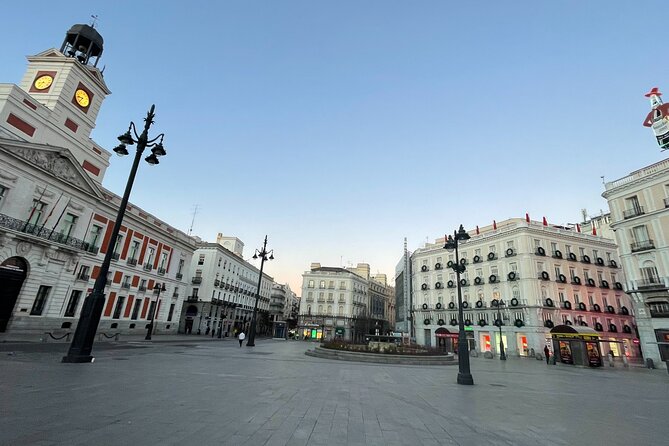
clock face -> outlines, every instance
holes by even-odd
[[[53,77],[50,75],[41,75],[36,79],[34,83],[34,87],[38,90],[44,90],[50,87],[53,81]]]
[[[84,108],[88,107],[90,103],[90,98],[87,92],[82,89],[78,89],[75,93],[75,98],[78,105]]]

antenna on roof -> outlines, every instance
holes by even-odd
[[[98,20],[98,15],[96,14],[92,15],[91,14],[92,21],[90,26],[94,28]]]
[[[195,217],[197,213],[199,205],[197,204],[196,204],[193,211],[193,214],[191,224],[188,233],[189,237],[192,233],[193,227],[195,219]]]

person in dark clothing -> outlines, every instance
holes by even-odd
[[[544,352],[547,365],[548,363],[549,365],[550,351],[548,347],[549,346],[545,346],[544,348]]]

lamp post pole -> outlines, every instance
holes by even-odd
[[[261,258],[261,263],[254,306],[247,343],[247,347],[255,346],[256,325],[257,319],[257,314],[258,302],[260,297],[260,293],[264,263],[267,260],[274,260],[273,250],[267,251],[267,236],[266,234],[262,250],[256,250],[253,257],[254,259]]]
[[[502,335],[502,324],[503,326],[501,311],[501,307],[504,303],[500,298],[497,303],[498,315],[498,319],[499,335],[500,339],[499,343],[500,353],[500,360],[507,360],[506,356],[504,346]]]
[[[147,330],[147,333],[144,340],[151,340],[153,331],[156,324],[155,321],[157,314],[157,309],[159,301],[161,291],[167,291],[164,283],[161,284],[157,284],[154,286],[154,290],[157,294],[155,303],[152,310],[151,321]]]
[[[155,105],[152,105],[144,120],[145,124],[141,135],[137,135],[136,129],[133,121],[126,133],[118,137],[121,144],[112,150],[121,156],[128,155],[126,145],[137,144],[136,153],[110,238],[108,242],[104,259],[94,285],[93,291],[85,299],[75,333],[67,354],[62,358],[62,362],[69,363],[86,363],[93,362],[94,358],[91,354],[95,336],[103,310],[105,299],[104,290],[114,249],[125,213],[136,174],[142,154],[147,147],[152,147],[152,154],[145,159],[150,165],[159,164],[158,157],[166,154],[162,144],[164,133],[149,141],[148,134],[149,129],[153,123]],[[135,137],[134,139],[131,134],[132,129]]]
[[[464,240],[468,240],[470,237],[461,224],[459,230],[454,232],[454,236],[448,236],[444,248],[448,250],[455,249],[455,264],[452,266],[456,273],[458,302],[459,329],[458,342],[458,356],[459,372],[457,378],[457,383],[464,385],[472,385],[474,384],[470,369],[469,351],[464,326],[464,315],[463,311],[460,278],[460,274],[466,270],[465,266],[460,264],[459,258],[458,247],[459,241]]]

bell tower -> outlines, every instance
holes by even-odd
[[[35,113],[46,125],[38,127],[30,141],[66,148],[82,163],[96,181],[101,181],[109,161],[110,153],[92,141],[90,137],[103,101],[111,93],[104,81],[103,72],[98,67],[103,51],[103,38],[93,25],[76,24],[67,31],[60,50],[52,48],[35,55],[27,57],[29,63],[19,87],[34,101]]]

